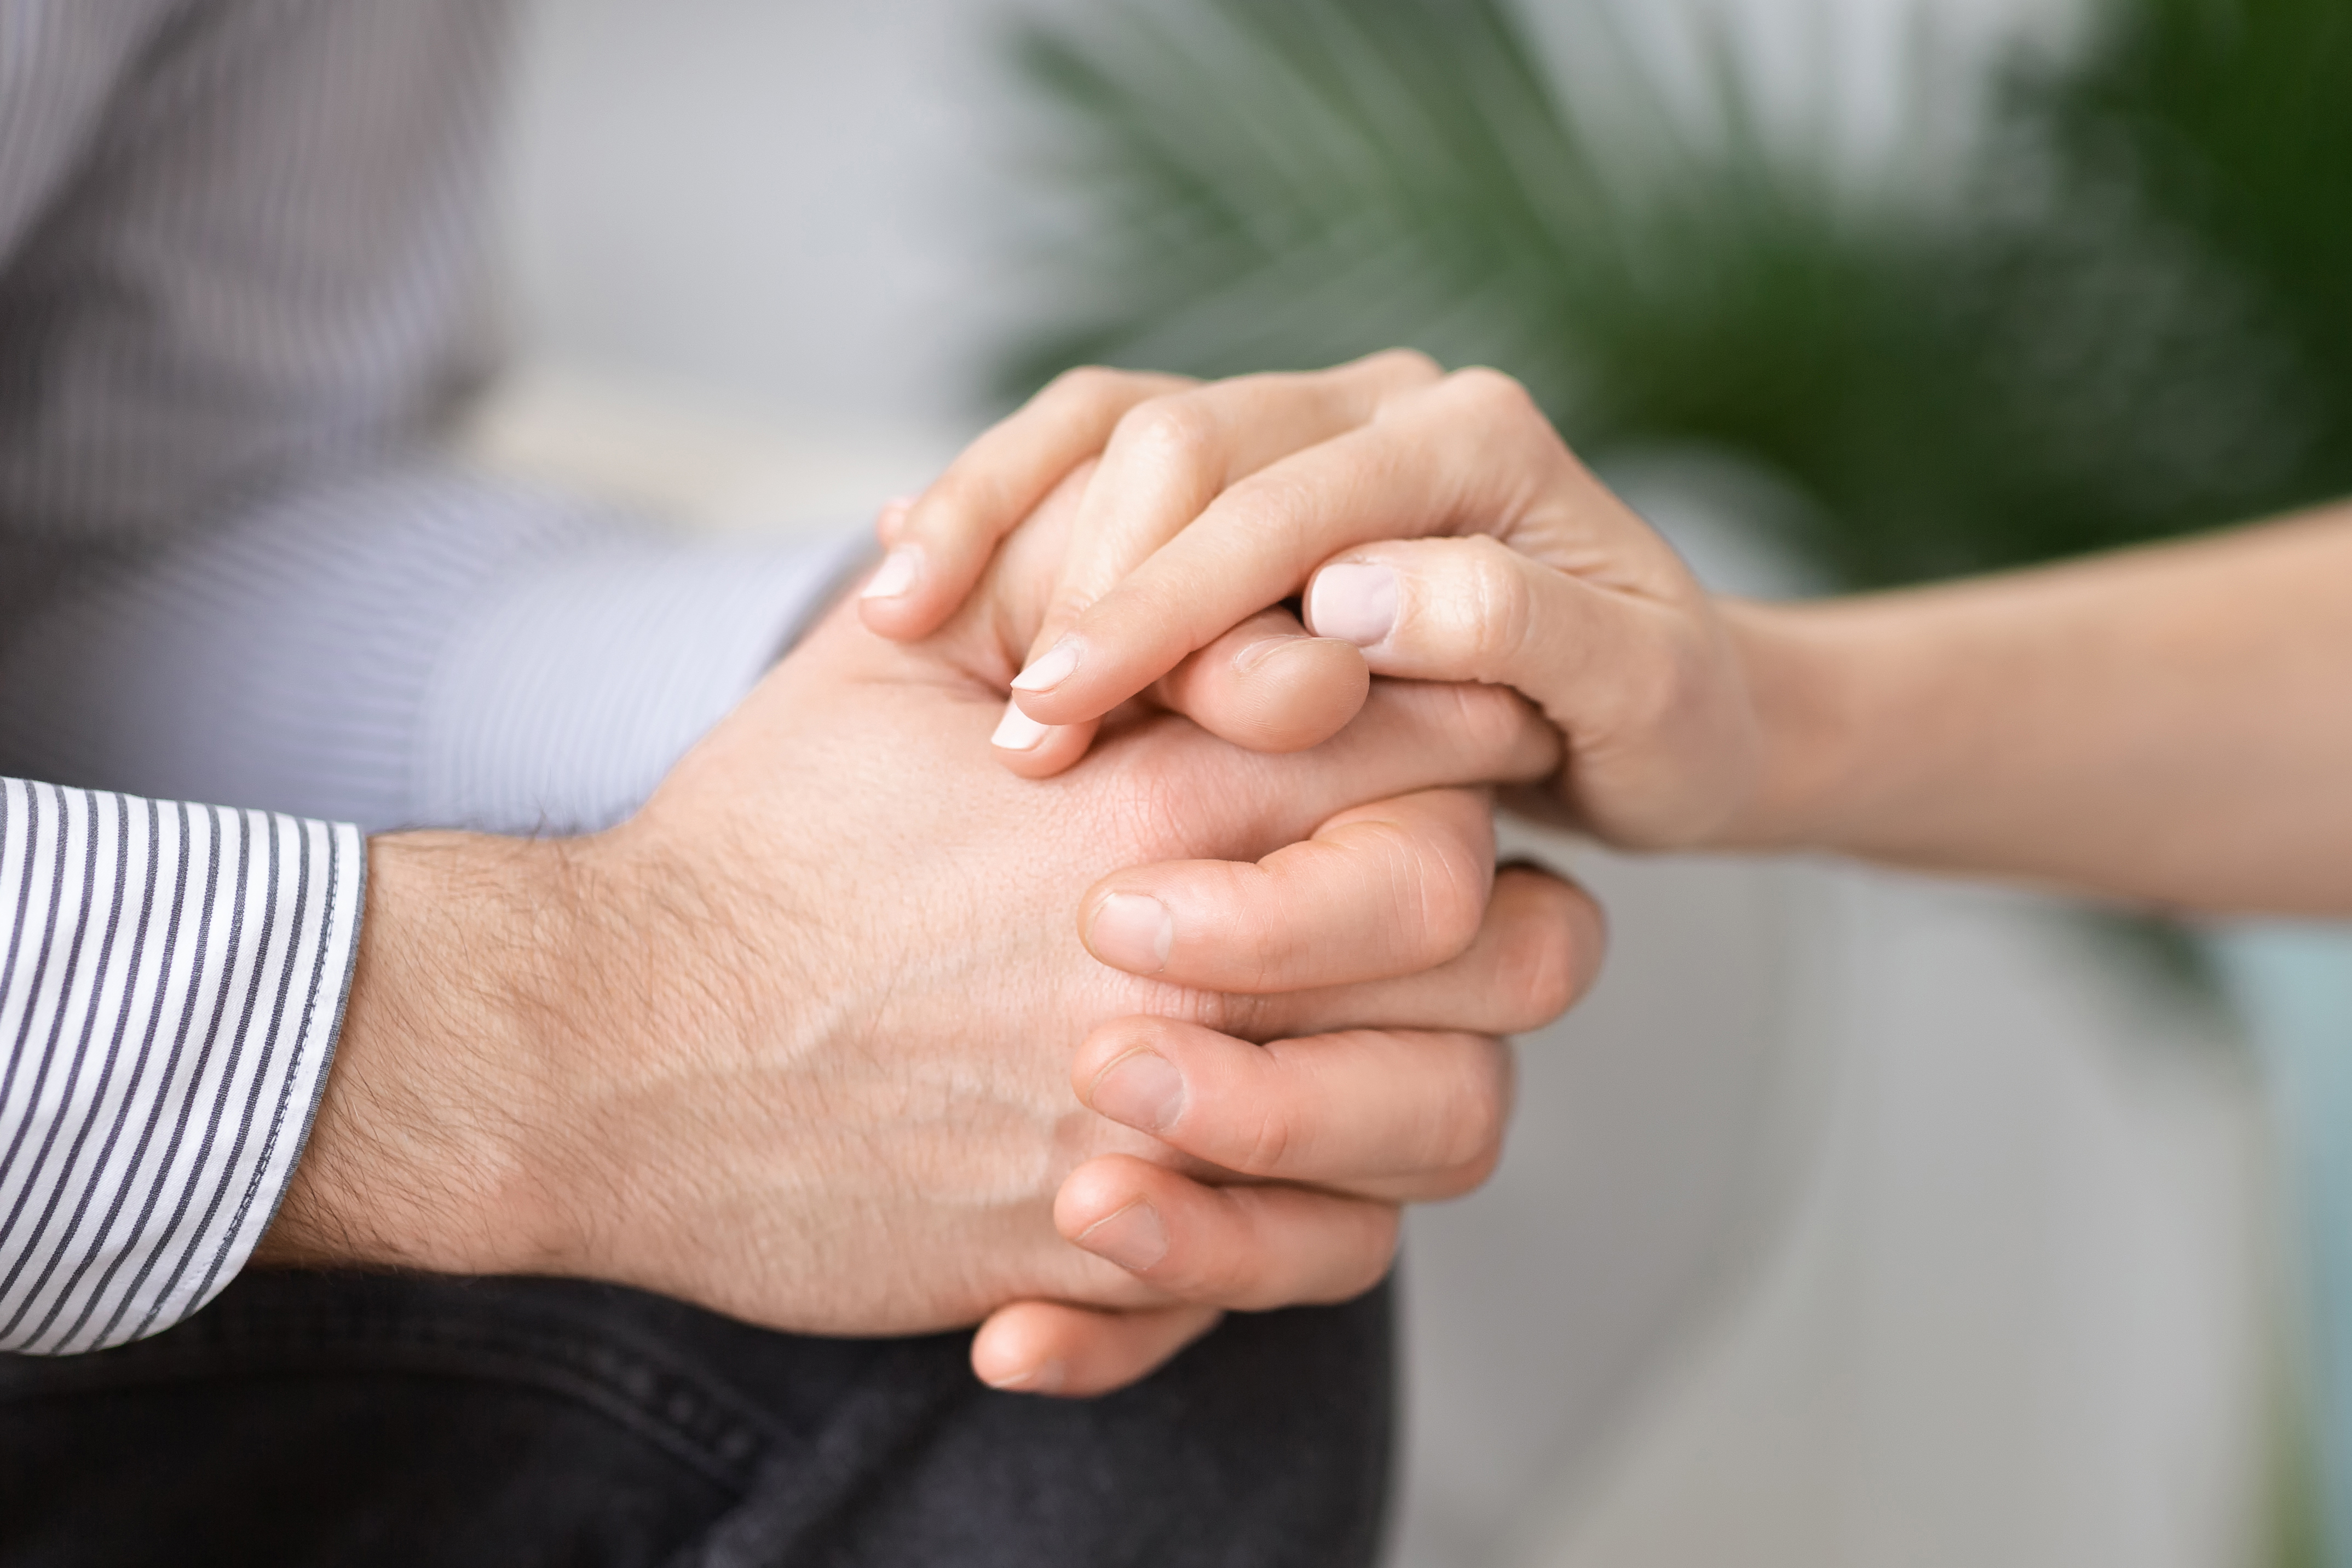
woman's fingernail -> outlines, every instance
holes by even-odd
[[[1172,947],[1172,917],[1165,905],[1153,897],[1114,892],[1100,901],[1088,926],[1087,945],[1097,957],[1112,965],[1140,974],[1155,973],[1164,967]]]
[[[1013,689],[1026,692],[1044,692],[1052,690],[1076,670],[1083,658],[1084,647],[1075,636],[1066,636],[1021,672],[1011,683]]]
[[[1052,727],[1034,720],[1023,711],[1016,703],[1008,703],[1005,712],[992,737],[992,745],[997,748],[1015,752],[1028,752],[1035,749]]]
[[[1384,640],[1394,628],[1399,600],[1395,571],[1382,564],[1344,563],[1326,567],[1318,573],[1310,587],[1306,606],[1308,624],[1317,635],[1345,640],[1360,647],[1369,647]]]
[[[1088,1098],[1095,1111],[1136,1129],[1157,1134],[1169,1129],[1181,1116],[1186,1104],[1187,1088],[1181,1071],[1164,1058],[1150,1050],[1138,1050],[1118,1059],[1097,1079]]]
[[[919,571],[919,551],[914,545],[898,545],[888,552],[859,595],[864,601],[896,597],[904,594],[914,584]]]
[[[1141,1272],[1158,1264],[1170,1249],[1168,1237],[1160,1218],[1149,1204],[1139,1201],[1096,1223],[1077,1237],[1077,1244],[1131,1272]]]

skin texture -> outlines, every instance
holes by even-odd
[[[1022,493],[1103,429],[1101,472],[1130,476],[1118,490],[1090,489],[1052,622],[1015,700],[1048,734],[1007,764],[1034,776],[1074,763],[1097,712],[1234,654],[1225,629],[1297,595],[1309,630],[1354,647],[1375,676],[1509,686],[1540,707],[1563,737],[1564,765],[1543,790],[1512,799],[1626,847],[1832,850],[1906,865],[2005,877],[2201,910],[2352,914],[2352,734],[2341,691],[2352,640],[2352,507],[2199,540],[1939,588],[1808,605],[1748,605],[1706,595],[1658,537],[1579,464],[1519,388],[1490,371],[1444,374],[1405,355],[1310,375],[1192,386],[1096,371],[1068,378],[990,437],[993,450],[1038,466],[992,493]],[[942,537],[993,538],[1007,523],[982,488],[946,482],[885,523],[933,566],[908,594],[864,606],[869,625],[912,636],[959,590],[945,568],[970,553]],[[1305,735],[1353,711],[1329,681],[1255,697]],[[1360,418],[1346,424],[1344,388],[1355,385]],[[1122,443],[1152,454],[1119,466]]]
[[[267,1247],[274,1259],[591,1276],[668,1293],[762,1324],[808,1332],[909,1333],[994,1318],[975,1342],[975,1365],[999,1384],[1082,1394],[1137,1377],[1230,1309],[1346,1299],[1379,1279],[1393,1252],[1397,1202],[1461,1192],[1492,1168],[1508,1104],[1509,1058],[1496,1037],[1555,1016],[1591,976],[1601,940],[1597,912],[1565,883],[1528,871],[1496,876],[1484,796],[1453,786],[1549,774],[1557,743],[1524,703],[1499,689],[1400,686],[1376,693],[1328,746],[1292,757],[1239,752],[1178,714],[1136,706],[1108,718],[1089,766],[1040,785],[998,768],[985,745],[1073,511],[1065,503],[999,553],[990,592],[937,637],[897,647],[837,611],[675,771],[639,816],[606,835],[554,844],[419,834],[375,840],[364,942],[338,1058],[305,1159]],[[1121,948],[1101,916],[1114,896],[1166,912],[1167,939]],[[1147,1095],[1119,1097],[1110,1068],[1150,1058]],[[1087,1108],[1093,1096],[1159,1129],[1139,1131]],[[1370,910],[1388,934],[1377,949],[1360,940]]]

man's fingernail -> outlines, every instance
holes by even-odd
[[[1155,973],[1164,967],[1172,947],[1173,928],[1171,911],[1157,899],[1144,895],[1113,893],[1101,900],[1088,926],[1087,945],[1097,957],[1112,965],[1140,974]]]
[[[1231,667],[1237,674],[1245,675],[1252,673],[1269,658],[1288,647],[1310,640],[1295,637],[1283,636],[1265,638],[1245,647],[1234,655]]]
[[[1089,1095],[1090,1105],[1098,1113],[1139,1130],[1159,1134],[1173,1125],[1184,1110],[1187,1095],[1186,1083],[1179,1068],[1154,1051],[1138,1050],[1119,1058],[1097,1077]]]
[[[1016,703],[1008,703],[1006,710],[992,737],[992,746],[1013,752],[1027,752],[1035,749],[1052,727],[1034,720],[1023,711]]]
[[[1345,640],[1360,647],[1369,647],[1384,640],[1395,627],[1398,596],[1395,571],[1382,564],[1344,563],[1326,567],[1314,578],[1306,605],[1308,624],[1317,635]]]
[[[1048,1394],[1057,1392],[1066,1381],[1066,1363],[1058,1358],[1049,1360],[1009,1376],[989,1379],[989,1386],[1000,1391]]]
[[[896,597],[904,594],[914,584],[919,570],[919,552],[914,545],[898,545],[890,550],[861,592],[860,599],[872,600]]]
[[[1077,1237],[1077,1244],[1131,1272],[1143,1272],[1157,1264],[1169,1251],[1169,1239],[1160,1218],[1150,1205],[1139,1201],[1096,1223]]]
[[[1021,672],[1010,684],[1015,689],[1032,693],[1051,691],[1076,670],[1083,657],[1084,647],[1075,636],[1066,636]]]

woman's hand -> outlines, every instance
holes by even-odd
[[[894,553],[860,605],[869,626],[901,638],[926,633],[977,577],[977,563],[1024,507],[1098,452],[1046,615],[996,743],[1009,767],[1034,777],[1058,772],[1082,754],[1100,717],[1139,693],[1182,701],[1206,728],[1259,750],[1309,746],[1338,729],[1362,701],[1365,674],[1514,686],[1541,708],[1569,742],[1556,800],[1580,826],[1619,844],[1666,847],[1738,836],[1761,773],[1761,735],[1731,630],[1669,546],[1584,468],[1516,383],[1483,369],[1444,374],[1420,356],[1396,353],[1312,375],[1248,377],[1205,385],[1105,372],[1074,373],[988,435],[923,498],[883,521]],[[1303,593],[1304,626],[1279,606]]]

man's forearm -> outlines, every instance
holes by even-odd
[[[1766,784],[1730,837],[1746,845],[1822,847],[1902,864],[2010,875],[2206,910],[2352,913],[2352,508],[2227,535],[1952,586],[1798,606],[1736,605],[1730,612],[1767,735]]]

